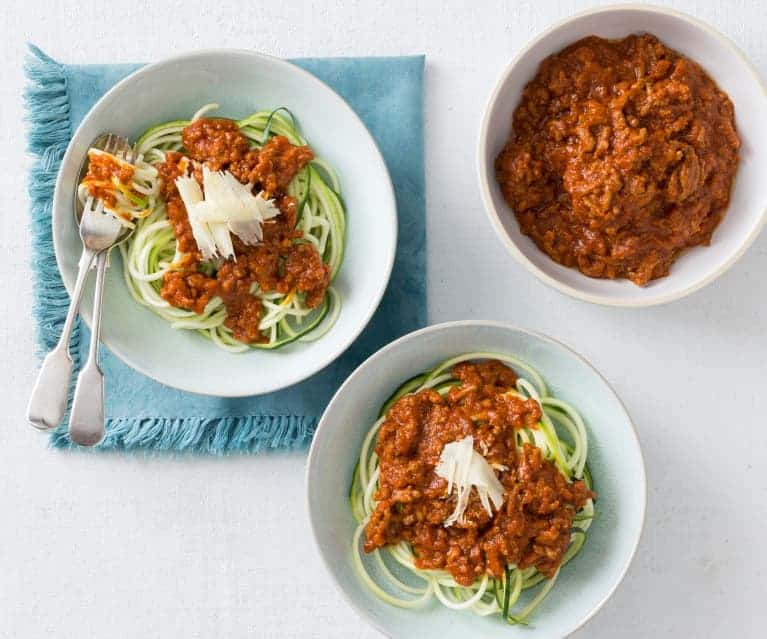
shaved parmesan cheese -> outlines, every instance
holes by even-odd
[[[198,221],[196,216],[191,213],[199,203],[203,202],[203,196],[202,191],[198,183],[193,177],[181,176],[176,179],[175,183],[186,209],[188,213],[188,217],[195,241],[204,259],[211,259],[217,254],[217,249],[215,241],[207,225]]]
[[[203,192],[194,178],[183,176],[176,179],[176,184],[185,205],[195,240],[204,259],[209,260],[220,256],[226,258],[235,257],[230,232],[236,235],[247,245],[254,245],[263,239],[262,225],[264,221],[279,215],[280,211],[272,200],[265,198],[263,192],[253,196],[252,185],[240,183],[231,173],[224,171],[214,172],[203,166]]]
[[[435,473],[448,481],[447,496],[452,495],[454,485],[457,493],[456,505],[453,513],[444,521],[444,526],[448,527],[461,520],[468,505],[472,487],[476,488],[481,504],[490,516],[493,514],[491,504],[498,510],[503,504],[504,488],[496,476],[492,467],[481,454],[474,450],[472,436],[468,436],[460,440],[445,445],[440,456],[439,462],[435,468]]]

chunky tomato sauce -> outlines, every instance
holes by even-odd
[[[244,342],[261,342],[266,340],[258,329],[262,310],[261,299],[249,292],[255,282],[263,292],[304,293],[307,307],[314,308],[321,303],[330,280],[329,269],[313,245],[295,242],[303,235],[295,229],[298,210],[295,198],[286,195],[285,190],[295,175],[314,158],[310,147],[297,147],[281,136],[274,136],[259,150],[252,148],[232,120],[201,118],[188,126],[181,132],[185,153],[166,152],[166,161],[158,166],[167,213],[181,252],[185,253],[184,259],[165,275],[161,291],[162,297],[172,305],[200,313],[214,296],[220,296],[227,307],[226,326],[232,330],[235,338]],[[263,242],[248,247],[233,236],[236,260],[223,262],[213,277],[200,272],[201,260],[184,205],[174,180],[188,171],[202,184],[202,165],[212,170],[228,170],[242,183],[254,185],[254,192],[265,191],[268,197],[273,198],[282,214],[265,222]]]
[[[121,185],[130,185],[134,174],[134,169],[132,165],[118,162],[114,157],[108,154],[90,152],[88,169],[83,181],[92,197],[102,200],[107,207],[112,208],[117,204],[115,199],[113,179],[116,178]]]
[[[726,211],[737,167],[740,142],[735,128],[733,104],[699,65],[669,48],[652,35],[645,34],[612,41],[588,36],[543,61],[535,78],[528,84],[513,117],[513,135],[496,161],[497,178],[523,232],[554,260],[596,278],[627,278],[640,286],[667,274],[674,260],[688,247],[710,244],[711,236]]]
[[[516,430],[525,427],[535,428],[541,417],[540,404],[511,392],[518,378],[511,369],[496,360],[480,363],[462,363],[453,368],[453,375],[462,382],[443,396],[431,389],[400,398],[389,410],[379,432],[375,450],[379,457],[380,471],[379,488],[375,494],[376,506],[366,529],[365,551],[404,541],[411,543],[419,569],[447,569],[458,583],[469,586],[486,573],[501,578],[506,565],[515,564],[522,568],[534,566],[544,575],[552,576],[556,571],[569,544],[574,514],[593,496],[583,481],[569,482],[553,463],[543,458],[538,448],[525,444],[520,452],[516,447]],[[456,494],[446,495],[447,482],[434,472],[445,444],[473,436],[475,449],[492,465],[498,465],[497,475],[505,490],[503,506],[491,517],[482,506],[474,488],[462,519],[448,528],[443,523],[455,509]]]

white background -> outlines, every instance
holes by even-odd
[[[481,208],[475,175],[475,139],[483,103],[501,69],[525,42],[552,22],[595,3],[564,0],[477,2],[265,2],[254,0],[161,0],[42,2],[28,0],[0,7],[0,254],[4,263],[0,287],[0,638],[122,637],[301,637],[368,638],[377,636],[345,605],[322,570],[310,537],[304,508],[302,454],[216,459],[168,459],[64,453],[47,450],[45,438],[26,426],[22,416],[35,373],[25,170],[21,64],[25,41],[33,41],[59,60],[70,62],[150,61],[196,47],[246,47],[282,56],[427,54],[425,111],[431,322],[472,317],[505,320],[559,337],[588,357],[614,384],[638,426],[650,481],[646,530],[637,557],[622,586],[600,614],[575,636],[579,639],[666,637],[765,637],[767,579],[767,435],[765,390],[767,373],[767,233],[763,234],[743,259],[714,284],[684,300],[649,310],[613,310],[571,300],[545,287],[515,263],[495,237]],[[707,21],[736,41],[765,77],[767,73],[767,20],[760,0],[698,0],[672,4]],[[525,636],[499,627],[499,636]],[[479,275],[491,276],[488,285],[476,284]]]

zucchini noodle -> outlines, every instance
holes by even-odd
[[[110,193],[114,198],[114,204],[104,203],[104,211],[110,214],[124,227],[132,229],[137,227],[133,220],[148,217],[158,207],[159,193],[159,182],[157,169],[140,155],[132,165],[133,173],[129,184],[121,184],[117,177],[113,179],[110,189]],[[90,195],[90,188],[88,182],[84,180],[77,186],[77,198],[83,206]],[[113,156],[118,163],[125,163],[124,159]],[[90,153],[100,153],[93,149]]]
[[[144,178],[147,169],[154,172],[151,187],[142,182],[132,186],[137,192],[146,193],[148,204],[135,221],[136,230],[128,240],[120,245],[125,283],[134,300],[169,322],[172,328],[196,331],[224,350],[235,353],[256,349],[275,349],[297,341],[312,341],[320,338],[333,326],[340,312],[341,298],[333,287],[329,286],[318,308],[307,308],[303,294],[264,292],[254,283],[250,291],[262,300],[263,313],[258,326],[268,342],[246,344],[235,339],[230,329],[223,325],[228,313],[220,297],[212,298],[202,313],[176,308],[162,298],[160,292],[164,276],[181,257],[159,188],[156,165],[165,161],[165,152],[182,150],[182,131],[191,122],[219,105],[209,104],[198,110],[192,120],[171,121],[151,127],[135,143],[137,176]],[[346,223],[338,176],[326,162],[315,159],[297,174],[285,191],[298,202],[296,230],[303,232],[301,241],[313,244],[329,268],[331,283],[338,273],[343,259]],[[306,140],[301,136],[291,113],[285,108],[256,112],[236,123],[253,148],[260,149],[273,135],[284,135],[293,145],[307,145]]]
[[[352,538],[353,564],[361,580],[371,592],[387,603],[402,608],[419,608],[434,600],[453,610],[469,610],[481,616],[499,615],[510,624],[527,624],[530,616],[550,592],[562,568],[580,552],[594,516],[594,504],[591,498],[574,516],[569,545],[554,576],[547,579],[534,567],[522,569],[514,565],[506,566],[504,575],[497,579],[487,573],[469,587],[458,584],[447,570],[417,569],[411,545],[404,541],[367,553],[363,550],[364,532],[376,504],[375,499],[380,471],[375,446],[376,437],[389,408],[403,396],[431,388],[443,395],[460,383],[449,372],[459,362],[482,359],[495,359],[513,367],[519,376],[515,393],[526,399],[533,399],[541,406],[542,418],[535,428],[524,427],[516,432],[516,443],[519,451],[526,442],[540,448],[543,457],[553,463],[568,480],[583,479],[590,491],[593,484],[587,464],[588,445],[585,424],[577,410],[564,401],[551,397],[540,374],[523,361],[502,354],[487,352],[473,352],[449,359],[435,368],[407,381],[384,403],[378,418],[364,438],[359,459],[354,471],[350,492],[350,508],[357,525]]]

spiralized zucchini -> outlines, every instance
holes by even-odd
[[[530,616],[552,589],[562,568],[580,552],[594,516],[594,504],[591,498],[575,516],[569,546],[555,575],[548,580],[533,567],[522,570],[514,565],[506,566],[504,577],[497,579],[487,574],[468,588],[457,583],[448,571],[417,569],[412,547],[406,541],[365,554],[363,547],[365,529],[376,504],[374,497],[378,487],[379,471],[378,458],[374,450],[377,432],[385,420],[388,409],[402,397],[431,387],[443,395],[460,382],[450,375],[451,368],[462,361],[496,359],[510,366],[520,375],[516,390],[522,397],[535,399],[542,408],[542,419],[536,428],[524,428],[517,431],[516,444],[520,450],[525,443],[535,445],[570,480],[583,479],[588,488],[593,488],[587,465],[588,443],[584,421],[575,408],[565,402],[550,396],[544,380],[537,371],[521,360],[503,354],[487,352],[473,352],[449,359],[432,370],[408,380],[384,403],[377,419],[365,437],[350,489],[350,507],[357,524],[352,540],[352,557],[355,568],[363,584],[383,601],[400,608],[420,608],[436,598],[442,605],[455,610],[469,610],[481,616],[499,615],[510,624],[527,624]]]
[[[113,178],[110,192],[114,199],[114,204],[104,203],[104,211],[112,215],[123,227],[133,229],[135,225],[134,219],[140,219],[149,216],[156,207],[159,196],[159,182],[157,169],[139,156],[132,164],[133,174],[129,183],[121,184],[117,178]],[[87,179],[83,181],[77,186],[77,198],[83,206],[91,193]],[[116,162],[121,163],[126,161],[106,153]],[[92,149],[89,153],[89,157],[103,152]]]
[[[181,257],[162,199],[158,197],[152,200],[152,207],[148,214],[136,221],[136,231],[121,247],[124,279],[131,294],[136,301],[169,322],[173,328],[196,331],[224,350],[237,353],[251,349],[275,349],[296,341],[311,341],[319,338],[330,329],[340,313],[341,299],[332,286],[328,288],[323,302],[315,309],[307,308],[303,294],[266,292],[253,285],[251,292],[262,299],[264,311],[258,327],[269,342],[245,344],[235,339],[230,329],[225,326],[226,309],[220,297],[212,298],[202,314],[173,307],[161,297],[160,290],[165,272]],[[303,233],[302,241],[311,242],[330,269],[331,283],[339,271],[343,259],[346,219],[338,178],[330,165],[316,158],[298,173],[287,188],[287,194],[296,198],[299,208],[296,229]],[[261,148],[272,135],[283,135],[294,145],[306,145],[306,141],[300,134],[291,113],[285,107],[274,110],[257,112],[237,122],[240,130],[254,148]],[[163,123],[149,129],[136,141],[136,151],[141,163],[153,166],[165,161],[165,152],[182,150],[182,130],[192,121],[218,105],[206,105],[195,114],[192,120],[180,120]]]

